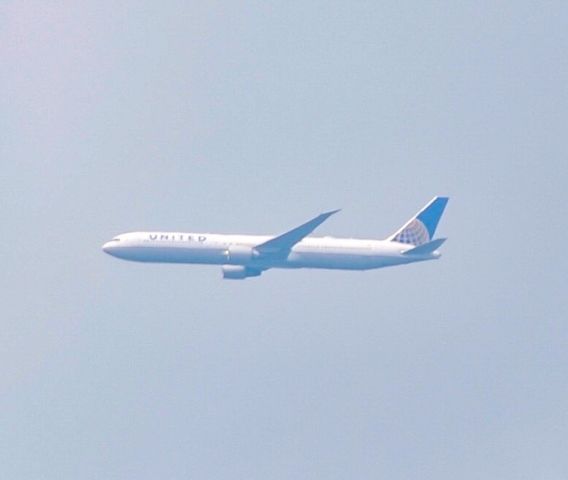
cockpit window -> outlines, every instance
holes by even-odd
[[[120,241],[120,238],[118,237],[113,238],[111,241],[116,242]]]

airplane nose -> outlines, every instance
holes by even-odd
[[[102,248],[103,252],[110,254],[111,252],[112,247],[111,243],[113,242],[105,242],[107,243],[103,244],[101,248]]]

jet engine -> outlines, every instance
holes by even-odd
[[[256,251],[251,247],[240,245],[232,245],[224,252],[228,263],[234,265],[242,265],[247,263],[252,260],[256,253]]]
[[[253,269],[240,265],[225,265],[222,267],[223,279],[244,279],[248,277],[253,277],[262,275],[260,270]]]

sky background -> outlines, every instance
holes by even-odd
[[[0,5],[0,215],[2,237],[0,287],[0,477],[18,479],[412,479],[566,479],[568,475],[568,311],[566,304],[567,239],[568,7],[565,2],[344,2],[30,1],[4,0]],[[222,281],[219,267],[133,264],[103,255],[100,246],[118,233],[137,230],[165,230],[240,233],[280,233],[328,209],[344,209],[318,229],[319,234],[373,238],[387,237],[436,194],[452,197],[437,233],[448,238],[440,261],[361,273],[275,270],[243,282]]]

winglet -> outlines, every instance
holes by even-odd
[[[327,212],[321,214],[309,221],[293,229],[271,239],[255,247],[255,250],[260,253],[287,253],[293,246],[315,230],[320,225],[332,215],[340,211],[340,209]]]

